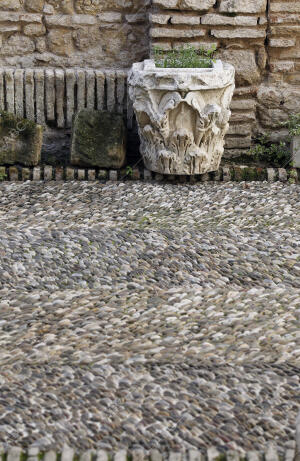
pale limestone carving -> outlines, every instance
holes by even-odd
[[[138,124],[141,143],[141,151],[147,168],[158,173],[169,174],[201,174],[218,170],[224,149],[224,138],[229,126],[228,123],[231,113],[229,109],[234,89],[234,78],[235,72],[232,65],[218,61],[209,69],[183,69],[157,68],[153,60],[147,60],[141,63],[134,64],[128,76],[129,94],[132,101]]]

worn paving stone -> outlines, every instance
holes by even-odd
[[[70,182],[66,183],[0,183],[0,442],[6,446],[34,444],[44,451],[67,443],[80,451],[91,448],[120,449],[126,447],[163,448],[172,450],[203,449],[213,445],[219,450],[262,450],[270,440],[275,440],[282,451],[294,437],[296,416],[299,405],[300,369],[300,241],[299,237],[300,215],[299,186],[280,183],[174,185],[169,184]]]

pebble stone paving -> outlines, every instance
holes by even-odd
[[[137,447],[179,450],[192,448],[203,449],[213,445],[220,449],[261,450],[269,440],[275,440],[282,451],[292,443],[300,398],[300,186],[278,183],[242,183],[179,185],[135,182],[119,183],[80,182],[58,183],[0,183],[0,442],[5,446],[34,444],[42,450],[59,447],[66,443],[82,451],[92,447],[110,450],[125,447]]]

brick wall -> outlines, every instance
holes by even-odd
[[[127,67],[133,62],[145,58],[149,52],[147,30],[148,18],[147,11],[150,1],[146,0],[0,0],[0,66],[26,67],[87,67],[92,68],[115,67]]]
[[[271,130],[282,121],[286,119],[289,113],[300,111],[300,0],[153,0],[153,9],[150,17],[151,25],[150,34],[153,45],[157,45],[165,49],[174,49],[186,43],[196,46],[210,47],[215,43],[220,58],[233,64],[236,69],[236,82],[237,86],[232,104],[232,115],[230,129],[226,144],[227,148],[226,155],[230,157],[238,156],[251,145],[251,139],[259,132]],[[285,135],[284,129],[277,129],[271,133],[276,138]]]

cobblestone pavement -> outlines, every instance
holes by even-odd
[[[59,446],[66,442],[80,450],[95,447],[110,449],[125,447],[203,448],[213,444],[220,448],[261,449],[267,441],[275,439],[283,450],[294,437],[295,421],[300,402],[300,186],[277,183],[174,185],[143,183],[28,183],[1,183],[0,191],[0,444],[25,446],[34,442],[41,450]]]

